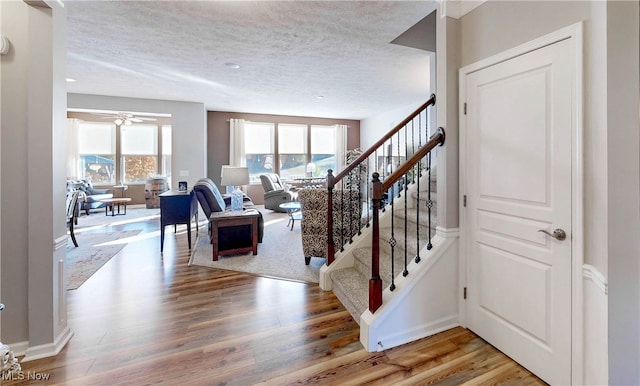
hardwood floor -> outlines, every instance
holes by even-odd
[[[187,265],[189,254],[185,232],[174,235],[172,227],[167,228],[164,254],[160,254],[158,221],[144,223],[137,240],[129,244],[77,290],[68,291],[68,319],[74,336],[58,356],[21,364],[24,374],[41,380],[18,380],[2,384],[87,385],[137,385],[163,383],[173,385],[329,384],[352,385],[368,384],[393,385],[435,384],[452,385],[545,384],[540,380],[466,329],[456,328],[419,341],[379,353],[367,353],[359,342],[359,327],[331,292],[324,292],[316,285],[260,277],[229,271]],[[120,224],[112,229],[139,229],[141,224]]]

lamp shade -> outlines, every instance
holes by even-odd
[[[313,162],[311,162],[306,165],[306,172],[311,173],[315,172],[316,166]]]
[[[234,167],[223,164],[221,174],[221,184],[225,186],[237,186],[246,185],[250,183],[248,167]]]

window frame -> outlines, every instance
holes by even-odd
[[[120,125],[110,122],[99,121],[84,117],[78,118],[71,115],[67,119],[79,119],[78,123],[75,141],[79,142],[80,137],[83,125],[110,125],[113,131],[112,136],[113,146],[116,150],[113,154],[114,170],[114,175],[113,180],[109,182],[99,181],[92,181],[95,185],[102,186],[113,186],[125,183],[129,185],[144,185],[147,181],[126,182],[124,172],[124,155],[122,151],[122,129],[130,127],[124,124]],[[163,137],[169,134],[169,141],[171,144],[171,134],[173,129],[171,123],[160,119],[156,122],[152,123],[136,124],[147,126],[155,126],[155,142],[156,152],[153,156],[156,160],[155,170],[154,175],[165,175],[170,182],[171,176],[171,152],[167,154],[163,154]],[[81,153],[79,146],[69,156],[75,158],[75,173],[78,178],[86,178],[79,158],[84,155],[98,155],[96,154]],[[134,154],[126,154],[129,156],[137,156]]]
[[[323,124],[307,123],[285,122],[261,122],[245,121],[245,133],[246,131],[246,125],[271,125],[273,129],[271,141],[272,145],[273,154],[271,154],[273,158],[273,167],[270,172],[278,174],[285,181],[292,180],[299,177],[296,175],[292,178],[282,175],[280,160],[281,155],[285,155],[280,152],[280,145],[279,136],[281,135],[280,126],[296,126],[305,127],[305,131],[304,135],[305,141],[304,150],[305,164],[304,177],[307,177],[306,167],[312,160],[313,154],[311,153],[312,145],[312,131],[313,127],[318,127],[333,128],[337,132],[337,124]],[[335,165],[333,171],[339,164],[336,143],[336,137],[333,138],[334,143],[332,146],[334,149]],[[258,185],[262,183],[259,178],[253,178],[250,182],[251,185]],[[254,153],[245,152],[244,157],[244,162],[248,165],[248,155],[257,155]],[[314,177],[325,177],[325,175],[322,176],[315,174]],[[245,145],[247,140],[245,135]],[[264,174],[264,171],[259,174]]]

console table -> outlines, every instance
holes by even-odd
[[[198,203],[194,192],[183,192],[172,190],[157,195],[160,199],[161,243],[161,252],[163,251],[163,247],[165,230],[165,226],[170,225],[174,225],[174,233],[178,224],[187,224],[188,245],[191,250],[191,220],[195,215],[196,229],[196,234],[198,229]]]
[[[254,209],[250,209],[240,212],[229,211],[215,212],[211,213],[210,219],[211,229],[211,241],[213,245],[212,261],[217,261],[220,255],[226,255],[252,252],[254,256],[257,254],[258,232],[258,220],[260,216],[259,212]],[[248,226],[247,225],[251,227],[250,235],[250,239],[245,240],[241,239],[231,245],[221,245],[219,238],[220,229],[230,227]]]

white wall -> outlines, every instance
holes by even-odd
[[[367,118],[360,121],[360,148],[364,150],[370,147],[382,137],[421,105],[427,101],[429,97],[427,96],[424,100],[418,101],[414,104],[403,107],[378,114],[378,115]]]
[[[206,111],[203,103],[199,103],[144,99],[78,94],[69,93],[67,103],[69,108],[143,112],[171,114],[172,118],[172,174],[174,183],[179,180],[188,182],[188,186],[192,186],[200,178],[206,176],[206,162],[207,158],[206,149],[207,142],[206,137]],[[181,171],[188,172],[188,176],[180,176]]]

